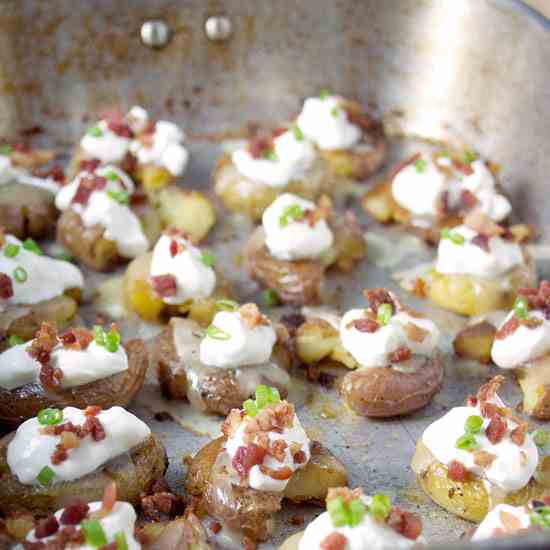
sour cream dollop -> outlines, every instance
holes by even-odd
[[[463,244],[458,244],[447,238],[442,238],[439,243],[436,264],[435,268],[437,272],[445,274],[466,274],[486,278],[493,278],[502,275],[523,264],[524,260],[521,248],[516,242],[508,241],[497,236],[490,237],[488,241],[488,252],[471,241],[478,234],[472,229],[464,225],[452,228],[452,233],[462,236],[464,240]]]
[[[456,448],[456,442],[465,432],[465,423],[470,416],[481,416],[479,407],[463,406],[453,408],[442,417],[430,425],[423,433],[422,441],[436,459],[444,465],[448,465],[455,460],[459,462],[469,471],[475,475],[484,479],[491,485],[495,486],[508,493],[519,490],[527,485],[536,470],[539,458],[538,451],[531,435],[527,434],[523,445],[517,445],[510,437],[511,431],[517,427],[517,423],[507,418],[503,419],[507,425],[507,430],[502,440],[495,444],[491,443],[484,432],[491,420],[484,417],[482,429],[475,437],[478,444],[476,451],[484,451],[496,456],[489,467],[484,468],[475,464],[474,459],[475,453]],[[495,402],[498,406],[504,406],[497,395]]]
[[[506,504],[499,504],[489,512],[478,527],[472,537],[471,541],[480,541],[489,539],[501,533],[513,534],[503,522],[503,517],[507,516],[513,516],[519,525],[517,530],[530,528],[531,522],[529,511],[523,506],[513,506]]]
[[[7,300],[6,305],[34,304],[60,296],[68,289],[82,289],[84,284],[83,275],[77,267],[68,262],[51,258],[45,255],[40,255],[30,250],[25,249],[22,242],[14,236],[7,234],[5,238],[5,243],[0,248],[0,273],[6,273],[12,280],[13,296]],[[14,247],[18,247],[17,253],[8,257],[5,252],[7,248],[13,251]]]
[[[79,386],[126,371],[128,367],[128,357],[123,347],[119,345],[117,351],[112,352],[92,341],[86,349],[80,350],[66,348],[60,343],[55,346],[51,354],[50,364],[54,368],[60,369],[63,374],[60,385],[64,388],[69,388]],[[0,353],[0,387],[12,390],[27,384],[37,382],[41,364],[30,356],[26,350],[32,342],[16,345]]]
[[[270,322],[250,327],[244,319],[240,311],[220,311],[215,316],[211,326],[216,333],[209,336],[208,331],[200,344],[200,360],[204,365],[221,368],[234,368],[265,363],[270,359],[276,339],[276,331]]]
[[[134,509],[130,503],[117,501],[110,512],[106,516],[96,518],[99,522],[102,528],[108,543],[116,542],[115,536],[123,532],[128,550],[141,550],[141,544],[136,541],[134,534],[135,523],[137,518]],[[26,537],[26,541],[35,543],[40,542],[46,543],[56,539],[56,534],[38,539],[35,534],[34,528]],[[102,502],[93,502],[88,504],[89,508],[88,517],[102,509]],[[77,546],[70,546],[71,550],[92,550],[96,548],[85,543]],[[65,509],[61,509],[54,514],[62,530],[65,525],[61,520]],[[15,550],[22,550],[24,546],[18,545]]]
[[[41,178],[33,176],[21,169],[13,165],[10,159],[9,155],[0,154],[0,185],[15,183],[41,188],[55,194],[61,189],[61,185],[52,178]]]
[[[297,124],[307,138],[314,142],[320,149],[329,150],[338,150],[349,149],[358,144],[362,136],[362,132],[360,128],[349,121],[347,113],[342,104],[342,98],[330,95],[325,97],[312,97],[305,100],[302,110],[297,119]]]
[[[335,238],[325,219],[318,219],[312,226],[304,216],[307,212],[316,210],[316,205],[312,202],[289,193],[285,193],[277,198],[263,213],[262,221],[266,236],[266,245],[272,257],[280,260],[289,261],[311,259],[319,259],[333,244]],[[290,214],[293,210],[301,214],[297,218]]]
[[[380,326],[375,332],[360,332],[352,322],[365,318],[365,309],[352,309],[343,316],[340,325],[340,336],[343,347],[348,351],[361,367],[384,367],[390,364],[390,355],[401,347],[405,346],[409,348],[414,355],[430,356],[437,347],[440,336],[439,328],[428,318],[414,317],[403,311],[399,312],[392,316],[388,323]],[[408,336],[405,327],[410,324],[421,329],[423,336],[422,341],[413,340]]]
[[[385,522],[376,520],[372,515],[367,512],[359,524],[353,527],[347,525],[339,527],[335,527],[330,516],[329,512],[324,512],[308,525],[298,545],[298,550],[323,550],[322,542],[334,532],[343,535],[347,541],[344,550],[408,550],[423,540],[421,536],[415,541],[405,537],[393,529]],[[362,495],[362,499],[367,506],[371,503],[371,497]]]
[[[169,274],[176,278],[176,295],[163,297],[163,301],[168,304],[181,304],[189,300],[204,299],[211,295],[216,285],[216,274],[213,268],[206,265],[202,259],[202,253],[200,249],[194,246],[186,239],[177,235],[168,235],[164,234],[159,239],[153,251],[150,273],[152,277]]]
[[[85,157],[97,159],[103,164],[117,163],[121,162],[129,151],[131,140],[130,138],[121,136],[110,130],[107,120],[100,120],[93,128],[88,130],[81,140],[80,145]]]
[[[103,427],[106,438],[96,442],[89,436],[80,440],[80,446],[69,451],[68,458],[59,464],[52,464],[50,458],[54,453],[61,436],[41,434],[43,427],[35,416],[19,426],[7,449],[7,462],[13,475],[17,477],[19,482],[26,485],[40,485],[37,476],[46,465],[55,473],[52,483],[78,479],[94,471],[113,459],[131,450],[146,440],[151,432],[148,426],[135,416],[121,407],[116,406],[100,412],[97,416]],[[73,407],[66,407],[63,411],[63,423],[70,422],[76,425],[83,425],[86,419],[84,411]]]
[[[298,137],[293,130],[288,130],[273,140],[273,159],[263,158],[254,158],[247,149],[239,149],[232,154],[232,161],[239,172],[244,176],[254,181],[273,187],[284,187],[292,181],[305,179],[309,169],[317,158],[313,145],[302,136]]]

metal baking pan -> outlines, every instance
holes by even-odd
[[[392,140],[389,163],[418,145],[418,139],[425,138],[468,144],[502,165],[504,185],[520,219],[537,224],[544,235],[550,204],[546,199],[550,169],[550,54],[549,21],[516,0],[314,0],[267,2],[240,0],[118,0],[72,0],[2,0],[0,14],[0,136],[35,135],[36,144],[48,144],[67,157],[89,120],[111,106],[126,108],[138,103],[183,125],[190,137],[191,165],[181,185],[209,189],[209,174],[225,138],[243,136],[250,125],[275,123],[296,113],[302,99],[324,87],[360,100],[381,115]],[[431,405],[408,418],[386,421],[373,421],[350,416],[333,392],[314,386],[298,411],[305,425],[348,465],[352,485],[363,486],[367,492],[382,491],[423,517],[426,538],[438,548],[453,548],[470,525],[443,512],[417,488],[409,464],[417,437],[430,422],[461,401],[491,372],[488,368],[448,358],[444,388]],[[371,240],[370,258],[350,279],[335,277],[330,285],[338,299],[334,306],[342,311],[354,303],[365,285],[400,289],[392,274],[431,258],[434,252],[398,230],[386,230],[369,221],[357,208],[362,223],[377,237]],[[181,458],[198,450],[209,437],[192,432],[176,422],[155,420],[153,412],[167,409],[185,425],[195,424],[201,432],[216,431],[215,422],[197,422],[185,405],[160,403],[156,387],[149,383],[134,408],[164,440],[170,459],[168,479],[179,490],[185,474]],[[243,299],[257,297],[257,289],[243,275],[235,259],[250,228],[227,214],[209,240]],[[477,545],[481,549],[548,549],[550,542],[537,533],[531,537]],[[298,512],[310,520],[319,510],[293,507],[281,514],[275,539],[262,548],[275,548],[293,529],[289,518]],[[452,335],[465,321],[418,303],[444,325],[448,353]],[[126,323],[124,331],[150,338],[156,327]],[[536,248],[542,275],[550,273],[544,261],[546,246]],[[88,285],[96,289],[106,277],[92,274]],[[394,245],[390,256],[381,252],[389,238]],[[83,317],[93,319],[94,309],[84,308]],[[516,404],[519,394],[511,388],[510,400]],[[346,200],[352,207],[359,188]]]

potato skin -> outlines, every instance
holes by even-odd
[[[37,239],[47,238],[55,233],[55,226],[58,216],[54,201],[56,196],[48,190],[33,186],[14,183],[0,186],[0,219],[6,233],[14,235],[21,240],[30,237]]]
[[[143,340],[132,340],[124,344],[128,357],[129,367],[126,371],[80,386],[72,388],[45,391],[39,383],[28,384],[10,391],[0,387],[0,422],[15,427],[26,419],[36,416],[40,410],[49,407],[64,408],[69,406],[83,408],[90,404],[98,405],[105,409],[117,405],[124,407],[130,403],[143,384],[149,361],[147,352]]]
[[[205,530],[197,516],[192,513],[188,508],[183,516],[167,522],[152,522],[146,523],[137,527],[136,532],[144,550],[212,550],[212,546],[208,543],[208,539]]]
[[[525,367],[516,369],[514,373],[523,393],[523,409],[524,413],[540,420],[550,420],[550,356],[548,354],[531,362]]]
[[[496,332],[496,328],[486,320],[476,324],[467,326],[457,334],[453,342],[454,353],[459,357],[470,359],[486,364],[491,363],[491,350]]]
[[[437,355],[432,358],[425,358],[424,362],[413,373],[403,372],[388,367],[372,368],[360,368],[347,374],[338,381],[338,389],[348,406],[358,414],[362,416],[382,418],[408,414],[425,406],[441,388],[444,371],[444,365],[441,356]]]
[[[14,434],[12,433],[0,440],[0,511],[6,514],[19,511],[29,511],[36,515],[48,515],[63,507],[77,496],[86,502],[101,501],[105,485],[113,481],[117,483],[117,498],[137,506],[140,502],[140,495],[147,492],[155,481],[163,476],[167,466],[166,453],[162,444],[156,435],[152,434],[140,445],[125,455],[115,459],[98,470],[74,481],[59,483],[46,487],[21,484],[11,472],[6,459],[7,447]]]

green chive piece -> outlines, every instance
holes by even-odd
[[[348,506],[349,514],[348,512],[349,520],[349,524],[352,528],[360,524],[364,517],[366,512],[366,507],[364,502],[360,499],[354,499],[349,502]]]
[[[251,417],[255,417],[258,413],[258,408],[255,402],[251,399],[249,399],[243,402],[243,408],[247,415]]]
[[[47,408],[39,411],[37,415],[37,419],[40,424],[46,426],[59,424],[63,419],[63,412],[61,409],[53,408]]]
[[[119,179],[119,177],[117,173],[113,170],[110,170],[105,173],[103,174],[105,175],[102,176],[111,181],[118,181]]]
[[[109,352],[114,353],[118,351],[120,343],[120,333],[114,330],[110,330],[109,332],[105,334],[105,338],[104,339],[105,343],[105,347]]]
[[[222,299],[217,301],[216,302],[216,309],[223,311],[233,312],[237,311],[238,307],[239,307],[237,302],[233,300],[226,299]]]
[[[319,94],[319,98],[322,100],[324,100],[330,96],[331,95],[329,90],[327,89],[321,89]]]
[[[36,478],[41,485],[46,486],[51,482],[55,475],[54,471],[48,466],[46,464],[40,471]]]
[[[422,159],[418,159],[415,163],[414,165],[417,172],[422,173],[424,173],[427,169],[427,164],[426,160]]]
[[[214,266],[215,262],[216,262],[215,257],[210,251],[203,251],[201,256],[201,260],[205,266],[210,267]]]
[[[479,446],[474,434],[466,433],[460,437],[456,440],[455,447],[461,450],[472,451],[478,448]]]
[[[13,152],[13,148],[9,145],[4,145],[0,146],[0,154],[5,156],[9,156]]]
[[[451,229],[447,227],[446,227],[441,230],[441,238],[450,240],[453,244],[460,245],[464,244],[465,240],[464,236],[456,232],[451,231]]]
[[[114,539],[117,544],[117,550],[128,550],[128,547],[126,539],[124,532],[119,532],[114,535]]]
[[[93,330],[95,343],[100,346],[104,346],[105,344],[105,332],[103,328],[99,325],[94,325]]]
[[[327,502],[327,510],[329,514],[334,527],[342,527],[348,525],[349,521],[348,515],[345,507],[345,503],[343,497],[339,496],[332,499]]]
[[[121,190],[119,191],[111,190],[107,190],[107,196],[108,196],[112,199],[120,204],[124,205],[128,205],[129,203],[129,194],[125,191]]]
[[[15,280],[19,283],[23,283],[27,280],[28,276],[27,272],[23,267],[19,266],[14,269],[13,274]]]
[[[207,337],[209,337],[216,340],[221,340],[223,341],[228,340],[231,338],[231,334],[221,329],[220,329],[214,325],[211,325],[207,328],[206,333]]]
[[[262,301],[267,307],[272,307],[278,305],[280,301],[278,294],[272,289],[267,289],[263,291],[261,295]]]
[[[8,343],[9,347],[13,347],[24,343],[24,340],[20,337],[16,335],[10,335],[8,339]]]
[[[538,526],[546,529],[550,529],[550,506],[539,506],[534,508],[530,515],[531,525]]]
[[[340,111],[338,107],[336,106],[334,106],[331,110],[330,112],[333,117],[338,117]]]
[[[297,141],[303,141],[304,139],[304,135],[302,131],[298,125],[294,125],[293,130],[294,136]]]
[[[385,520],[389,513],[391,508],[391,502],[388,496],[381,494],[377,494],[372,497],[371,503],[369,507],[369,512],[376,518],[380,520]]]
[[[545,447],[550,441],[550,434],[548,431],[539,428],[533,432],[532,436],[535,443],[538,447]]]
[[[513,308],[514,309],[514,313],[520,320],[524,320],[528,318],[529,314],[529,304],[527,299],[523,296],[518,296],[515,301]]]
[[[28,251],[32,252],[38,255],[44,255],[44,253],[38,244],[31,238],[27,238],[23,243],[23,248]]]
[[[90,520],[82,522],[81,527],[84,532],[86,543],[94,547],[99,548],[103,546],[107,545],[108,541],[102,526],[98,520]]]
[[[97,126],[93,126],[88,129],[86,133],[90,136],[93,137],[101,137],[103,134],[102,130]]]
[[[477,155],[474,151],[468,150],[467,149],[464,153],[464,162],[468,164],[470,164],[476,160],[477,159]]]
[[[265,158],[270,161],[275,162],[278,160],[278,157],[275,151],[273,149],[265,154]]]
[[[20,246],[12,243],[7,243],[4,249],[4,255],[9,258],[13,258],[17,256],[18,255],[20,250]]]
[[[66,252],[59,253],[61,254],[56,255],[56,259],[60,260],[61,261],[72,262],[74,261],[74,257],[70,254]]]
[[[280,396],[279,391],[275,388],[271,387],[261,384],[256,387],[255,395],[256,397],[256,405],[259,411],[265,407],[271,404],[276,404],[280,402]]]
[[[467,418],[465,425],[465,432],[469,434],[476,434],[480,432],[483,426],[483,422],[484,422],[482,417],[477,415],[472,415]]]
[[[449,157],[450,155],[449,151],[445,150],[443,150],[437,153],[438,158],[439,157]]]
[[[384,303],[378,307],[377,320],[381,325],[386,325],[390,322],[393,312],[393,308],[391,304]]]
[[[299,221],[303,219],[305,215],[305,210],[298,204],[292,204],[283,208],[282,214],[279,217],[279,223],[280,227],[287,227],[292,220]]]

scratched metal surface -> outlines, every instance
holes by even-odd
[[[111,106],[128,107],[137,102],[184,125],[191,137],[192,165],[181,185],[207,189],[213,161],[220,152],[219,137],[250,122],[265,123],[287,117],[298,109],[302,98],[324,86],[355,97],[377,109],[392,135],[422,136],[470,144],[503,166],[504,185],[511,194],[521,216],[541,225],[547,214],[546,192],[550,161],[550,85],[550,44],[546,22],[513,1],[451,0],[364,0],[360,2],[333,0],[250,2],[243,0],[165,0],[73,1],[1,0],[0,5],[0,135],[9,136],[40,123],[44,132],[36,138],[66,154],[94,114]],[[457,404],[489,374],[488,368],[461,363],[448,359],[444,388],[429,407],[405,419],[375,422],[349,415],[333,392],[315,387],[313,398],[298,410],[305,426],[326,443],[349,468],[352,485],[362,485],[367,492],[384,491],[406,507],[422,513],[429,542],[452,544],[469,525],[441,511],[417,490],[409,465],[415,442],[426,425],[450,407]],[[401,260],[389,268],[385,260],[371,257],[348,279],[334,277],[328,287],[341,311],[356,303],[363,286],[383,286],[399,290],[390,274],[433,256],[433,251],[414,244],[398,231],[381,229],[359,213],[367,228],[401,245]],[[179,489],[185,476],[181,458],[198,450],[206,440],[170,422],[155,422],[145,402],[135,408],[163,438],[170,458],[169,479]],[[209,240],[228,274],[235,281],[242,299],[256,296],[235,260],[247,231],[219,209],[221,223]],[[174,38],[166,49],[154,52],[139,44],[139,26],[147,17],[163,17],[174,30]],[[228,43],[208,43],[202,29],[207,14],[227,13],[234,23],[234,34]],[[293,528],[288,519],[297,512],[313,518],[317,508],[292,508],[280,515],[276,536],[265,548],[275,548]],[[448,329],[447,350],[452,333],[462,322],[418,302]],[[396,160],[416,143],[394,141],[390,155]],[[127,325],[134,333],[149,334],[149,327]],[[336,412],[335,419],[321,418],[328,408]],[[106,277],[93,276],[89,284],[97,286]],[[517,403],[518,393],[511,389],[510,400]],[[353,194],[345,203],[354,205]]]

